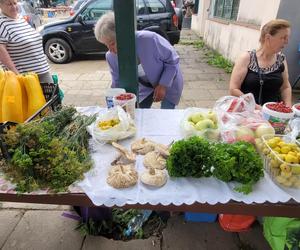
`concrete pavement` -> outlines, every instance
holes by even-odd
[[[261,227],[258,223],[248,232],[238,234],[225,232],[221,229],[218,223],[186,223],[181,216],[175,216],[170,218],[161,238],[155,237],[145,240],[135,240],[127,242],[114,241],[101,237],[83,237],[75,229],[77,222],[71,219],[61,216],[63,211],[70,210],[69,206],[12,203],[2,202],[0,213],[0,249],[24,249],[49,250],[56,249],[71,250],[82,249],[86,250],[99,249],[170,249],[174,250],[203,249],[215,250],[222,249],[252,249],[265,250],[270,249],[263,237]],[[185,82],[183,94],[178,108],[184,108],[192,106],[201,107],[212,107],[216,100],[220,97],[228,94],[228,85],[229,75],[222,70],[207,65],[205,53],[190,46],[180,44],[175,46],[181,58],[181,66]],[[107,64],[101,56],[89,56],[65,65],[51,65],[52,72],[58,74],[61,88],[65,91],[64,103],[79,106],[98,105],[105,106],[104,98],[106,89],[110,86],[111,79]],[[199,39],[191,30],[182,30],[182,40],[188,40]]]

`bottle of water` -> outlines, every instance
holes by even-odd
[[[128,237],[130,236],[139,230],[148,219],[152,212],[152,210],[141,210],[141,212],[130,220],[127,226],[127,228],[124,233],[124,235]]]

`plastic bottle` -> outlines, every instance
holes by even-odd
[[[141,213],[140,213],[130,220],[128,224],[127,228],[124,233],[125,236],[130,236],[134,233],[138,231],[148,219],[152,212],[152,210],[142,210]]]

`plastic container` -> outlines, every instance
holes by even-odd
[[[295,114],[293,110],[291,113],[287,113],[279,112],[272,110],[267,107],[268,104],[275,103],[273,102],[268,102],[263,105],[262,111],[264,119],[266,119],[272,126],[275,130],[275,133],[278,134],[283,134],[286,127],[290,119],[294,117]]]
[[[185,212],[184,216],[185,220],[185,221],[196,222],[215,222],[217,218],[217,214],[205,213],[201,213]]]
[[[297,104],[294,104],[292,108],[295,114],[295,116],[300,117],[300,103],[295,103]]]
[[[287,136],[283,135],[264,135],[261,142],[257,142],[257,147],[260,152],[264,157],[264,166],[267,171],[274,182],[282,186],[300,189],[300,149],[298,141],[291,142],[291,138]]]
[[[135,110],[136,98],[135,94],[131,93],[127,93],[123,94],[117,95],[113,97],[113,101],[114,105],[118,105],[122,107],[131,117],[133,120],[135,116]]]
[[[125,89],[121,88],[111,88],[107,90],[105,95],[106,105],[107,103],[107,108],[112,108],[114,106],[113,97],[115,96],[126,92]]]

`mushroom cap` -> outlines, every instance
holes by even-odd
[[[147,153],[144,158],[143,162],[145,167],[147,168],[164,169],[166,166],[166,160],[160,153],[155,151],[150,151],[152,152]]]
[[[127,164],[129,165],[118,165],[112,166],[108,174],[107,181],[107,183],[111,186],[115,188],[126,188],[132,186],[136,184],[138,179],[138,174],[133,165],[131,164]]]
[[[150,168],[150,169],[142,173],[141,177],[141,181],[145,184],[153,186],[160,187],[164,185],[167,181],[167,175],[165,171],[163,170],[156,169]]]
[[[144,138],[136,140],[131,144],[131,150],[136,153],[144,155],[145,154],[154,150],[155,148],[155,143],[152,141],[148,140]]]

